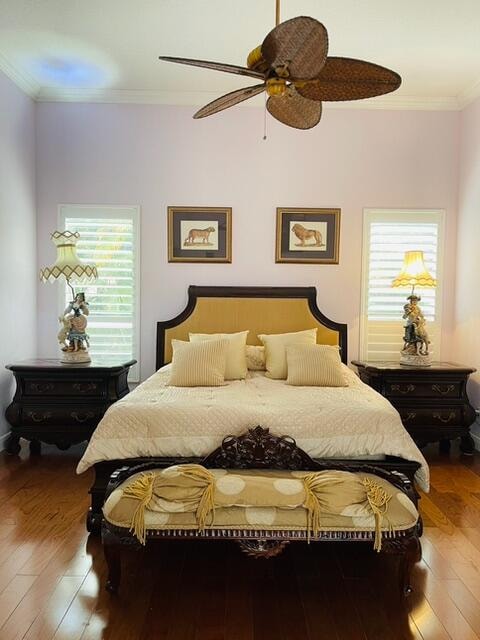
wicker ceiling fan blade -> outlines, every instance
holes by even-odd
[[[215,70],[223,72],[246,76],[260,79],[264,79],[264,74],[247,68],[229,64],[202,60],[164,56],[159,56],[159,60],[170,62]]]
[[[317,125],[321,118],[322,110],[322,106],[321,102],[307,99],[298,94],[291,85],[287,92],[281,96],[271,96],[267,102],[267,109],[272,116],[284,124],[299,129],[309,129]]]
[[[339,57],[328,57],[324,66],[317,79],[303,84],[301,81],[295,84],[297,91],[303,96],[312,100],[329,101],[358,100],[382,95],[396,90],[401,85],[401,78],[396,72],[376,64],[355,59]]]
[[[325,26],[313,18],[301,16],[285,21],[274,28],[266,37],[261,46],[262,56],[277,73],[285,65],[291,79],[299,78],[308,80],[318,77],[327,59],[328,47],[328,34]]]
[[[209,116],[242,102],[264,91],[265,89],[265,83],[261,84],[239,89],[224,95],[217,99],[207,104],[194,114],[194,119],[197,119]]]

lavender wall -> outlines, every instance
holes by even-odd
[[[479,293],[480,253],[479,245],[480,239],[480,98],[462,112],[461,117],[459,196],[458,219],[458,236],[457,241],[458,251],[455,310],[455,358],[476,367],[480,370],[480,297]],[[480,408],[480,372],[470,378],[469,393],[475,407]],[[480,425],[476,430],[478,449],[480,444]]]
[[[57,226],[58,203],[141,205],[141,326],[141,374],[143,379],[154,370],[154,321],[176,315],[185,304],[188,284],[273,285],[316,285],[319,291],[319,306],[329,317],[349,324],[350,358],[358,355],[362,213],[363,207],[442,208],[446,210],[446,252],[443,355],[447,355],[452,332],[456,221],[458,114],[445,112],[326,110],[321,125],[309,132],[296,131],[270,121],[267,141],[262,140],[263,111],[256,108],[237,108],[203,121],[192,121],[190,108],[146,105],[68,104],[37,104],[38,262],[47,264],[54,256],[48,234]],[[166,205],[233,206],[233,265],[167,264]],[[277,206],[342,207],[340,265],[278,265],[274,264],[275,210]],[[55,355],[56,286],[41,286],[39,293],[39,342],[42,355]]]
[[[37,292],[36,263],[36,226],[34,146],[35,141],[34,122],[34,104],[0,71],[0,317],[1,321],[0,338],[0,447],[3,448],[3,436],[9,428],[3,417],[5,408],[11,400],[13,389],[13,377],[3,368],[8,362],[34,356],[36,352],[36,298]]]

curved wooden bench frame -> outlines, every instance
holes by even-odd
[[[343,462],[317,461],[312,459],[288,436],[279,437],[269,433],[268,429],[258,426],[239,437],[227,436],[219,447],[203,460],[202,464],[208,468],[308,470],[317,471],[331,469],[375,474],[387,480],[410,498],[416,505],[417,495],[411,481],[403,474],[397,471],[389,471],[370,464],[352,465]],[[307,532],[301,531],[273,530],[219,530],[209,529],[200,533],[194,530],[169,529],[169,530],[147,530],[147,544],[164,539],[198,539],[207,540],[232,539],[238,542],[243,551],[256,557],[271,557],[279,554],[289,542],[307,540]],[[382,552],[397,554],[401,559],[399,576],[401,591],[407,596],[412,590],[410,584],[410,572],[413,565],[421,559],[420,537],[422,533],[422,523],[420,518],[416,526],[408,530],[383,534]],[[121,574],[121,554],[123,547],[142,548],[136,537],[125,528],[115,526],[104,520],[102,524],[102,541],[108,568],[107,590],[114,593],[118,590]],[[348,542],[369,542],[373,548],[374,531],[324,531],[310,538],[311,542],[339,541]],[[111,474],[106,493],[106,498],[133,474],[158,468],[159,464],[154,461],[132,467],[122,467]]]

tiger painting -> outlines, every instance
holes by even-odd
[[[203,245],[207,245],[211,244],[209,238],[211,233],[215,233],[215,228],[211,226],[205,229],[190,229],[187,237],[184,242],[184,246],[203,244]]]

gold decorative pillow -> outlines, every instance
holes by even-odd
[[[224,384],[228,344],[228,340],[216,340],[197,342],[188,342],[172,339],[172,346],[173,354],[169,384],[173,386],[184,387],[207,386],[220,386]]]
[[[286,355],[288,375],[286,382],[288,385],[304,386],[337,387],[348,386],[343,373],[343,369],[338,346],[320,345],[314,345],[290,345],[286,347]]]
[[[314,345],[316,342],[317,328],[303,331],[281,334],[257,335],[265,347],[267,377],[274,379],[285,379],[287,375],[286,346],[297,344],[303,344]]]
[[[242,331],[242,332],[226,334],[201,334],[189,333],[190,342],[194,343],[196,342],[216,340],[227,340],[227,352],[225,372],[225,380],[244,379],[247,374],[247,366],[245,350],[246,346],[246,342],[249,331]]]
[[[256,345],[246,345],[246,356],[247,366],[248,370],[259,371],[266,371],[265,347]]]

